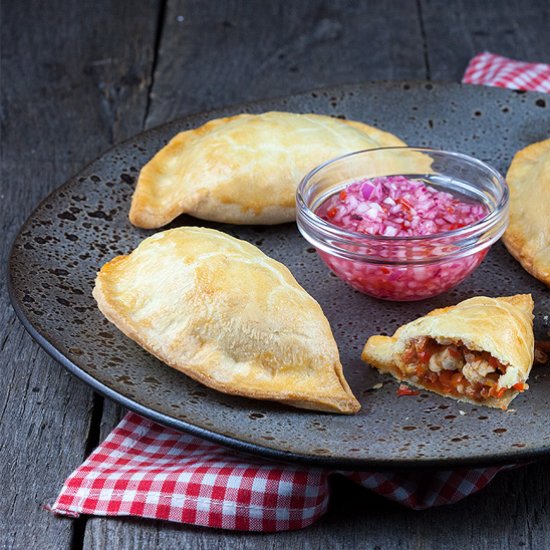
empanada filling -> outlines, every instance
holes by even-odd
[[[509,390],[521,391],[525,390],[525,384],[521,383],[516,384],[511,388],[499,386],[499,378],[506,373],[507,365],[503,364],[489,353],[484,351],[469,350],[461,341],[455,342],[438,341],[428,337],[421,337],[410,340],[405,351],[401,357],[400,368],[407,379],[424,387],[458,397],[463,396],[476,401],[484,401],[491,398],[500,398]]]

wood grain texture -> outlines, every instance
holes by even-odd
[[[79,164],[88,163],[116,141],[120,141],[141,130],[147,103],[154,49],[158,3],[153,0],[140,2],[140,9],[136,10],[133,1],[102,0],[98,2],[49,2],[47,8],[38,0],[25,0],[17,3],[7,3],[2,12],[2,122],[3,158],[31,161],[71,161]],[[39,183],[47,189],[63,183],[65,175],[60,173],[53,181]]]
[[[408,0],[385,2],[373,0],[359,2],[344,0],[325,2],[314,0],[295,2],[265,2],[261,0],[210,2],[202,0],[168,1],[155,74],[147,126],[154,126],[178,116],[240,102],[279,96],[328,85],[385,79],[424,79],[425,71],[421,34],[415,3]]]
[[[1,277],[5,282],[8,250],[18,229],[40,199],[114,142],[141,130],[146,109],[148,86],[150,82],[158,5],[154,2],[142,2],[140,10],[135,10],[131,2],[103,0],[95,3],[61,2],[11,2],[2,6],[1,39],[1,71],[2,77],[0,118],[2,133],[0,192],[0,213],[2,222]],[[56,518],[41,507],[56,496],[65,478],[84,459],[92,418],[93,393],[89,388],[71,376],[54,361],[26,334],[9,304],[6,286],[2,283],[0,295],[0,336],[3,374],[0,378],[0,436],[1,456],[0,483],[5,492],[0,500],[0,548],[68,548],[81,543],[75,537],[75,522]]]
[[[460,81],[470,59],[476,54],[487,51],[520,60],[546,63],[550,63],[550,3],[546,0],[502,0],[498,2],[480,2],[476,0],[459,0],[452,2],[441,0],[418,0],[421,11],[423,30],[425,37],[429,73],[432,80],[449,80]]]

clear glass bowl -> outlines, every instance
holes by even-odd
[[[393,147],[360,151],[342,156],[327,162],[308,173],[299,185],[296,198],[298,227],[303,236],[314,246],[325,263],[338,277],[359,291],[381,299],[400,301],[409,301],[429,298],[449,290],[467,277],[481,262],[494,242],[500,238],[508,223],[509,190],[503,177],[487,164],[463,154],[425,148]],[[463,199],[481,202],[489,212],[481,220],[461,228],[425,236],[389,237],[359,233],[336,226],[318,216],[316,212],[327,199],[357,180],[396,175],[422,180],[429,185]]]

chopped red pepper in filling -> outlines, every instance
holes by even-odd
[[[410,380],[427,388],[458,397],[467,397],[476,401],[482,401],[492,398],[501,398],[510,388],[499,386],[498,381],[501,375],[505,373],[507,367],[487,352],[482,352],[470,350],[461,342],[450,344],[442,344],[431,338],[425,337],[412,339],[401,358],[401,368]],[[521,382],[515,384],[512,389],[521,392],[526,389],[526,385]]]
[[[414,396],[419,394],[419,391],[415,390],[414,390],[403,384],[400,384],[396,392],[398,396]]]

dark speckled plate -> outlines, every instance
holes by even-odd
[[[515,399],[509,412],[456,403],[426,392],[414,397],[396,397],[396,384],[360,362],[361,346],[372,333],[391,333],[400,325],[436,307],[453,304],[477,294],[493,296],[532,292],[536,305],[535,327],[538,338],[548,330],[550,291],[524,271],[498,243],[475,274],[450,293],[419,303],[394,303],[375,300],[358,293],[331,275],[293,224],[271,227],[243,227],[209,224],[184,216],[170,226],[191,224],[208,225],[251,242],[288,266],[300,283],[321,303],[338,343],[347,379],[363,407],[359,414],[350,417],[302,411],[275,404],[224,395],[203,386],[159,362],[103,319],[91,295],[96,270],[115,255],[128,253],[151,232],[137,229],[129,224],[127,214],[136,177],[141,166],[178,131],[194,127],[211,118],[245,112],[260,112],[272,109],[321,113],[361,120],[398,134],[411,145],[436,147],[471,154],[505,172],[515,151],[550,135],[550,99],[548,95],[518,93],[506,90],[448,84],[402,83],[373,83],[325,90],[225,109],[180,120],[147,132],[112,149],[43,201],[27,222],[15,242],[10,260],[11,294],[14,307],[26,327],[39,343],[68,369],[107,396],[156,421],[250,452],[268,457],[346,468],[447,467],[452,465],[514,462],[550,454],[550,367],[534,367],[530,379],[531,390]],[[383,381],[381,390],[368,389]]]

